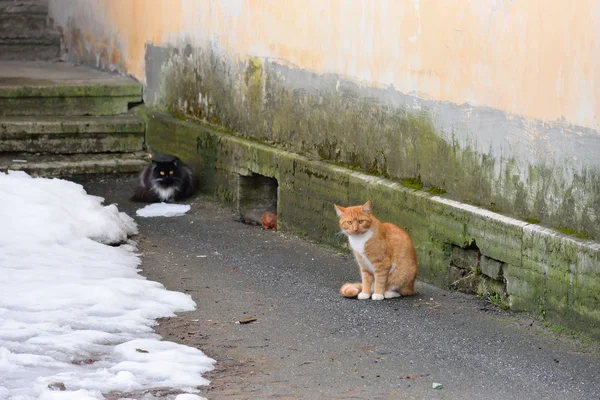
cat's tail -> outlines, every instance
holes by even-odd
[[[346,297],[355,297],[361,292],[362,288],[362,284],[360,283],[346,283],[341,286],[339,293],[343,296]]]
[[[158,202],[158,199],[155,193],[144,186],[138,186],[135,190],[134,194],[130,197],[130,201],[136,202],[151,203]]]

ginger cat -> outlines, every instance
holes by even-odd
[[[361,271],[362,283],[345,283],[340,289],[340,294],[345,297],[358,297],[358,299],[367,299],[380,300],[403,296],[410,296],[415,293],[414,282],[417,276],[417,263],[415,250],[408,233],[391,223],[382,223],[371,214],[371,202],[367,201],[364,205],[347,207],[334,206],[340,219],[339,223],[343,233],[347,235],[349,242]]]

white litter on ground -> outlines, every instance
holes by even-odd
[[[183,215],[190,210],[191,206],[190,205],[176,204],[169,204],[162,202],[164,203],[156,203],[148,205],[136,211],[136,215],[143,217],[161,217],[159,216],[168,217],[179,216]]]
[[[173,316],[175,312],[194,310],[195,302],[186,294],[166,290],[160,283],[147,280],[138,274],[139,259],[133,241],[116,247],[137,231],[135,221],[113,205],[103,206],[101,198],[87,195],[81,186],[65,180],[33,178],[22,172],[12,172],[8,174],[0,173],[0,304],[0,399],[103,399],[107,393],[147,392],[154,388],[171,388],[197,394],[197,387],[209,383],[201,374],[213,369],[214,361],[197,349],[162,340],[152,330],[156,318]],[[180,400],[201,398],[190,394],[177,396]]]

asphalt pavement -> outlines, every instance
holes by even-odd
[[[162,283],[169,289],[189,293],[197,303],[197,310],[161,320],[156,330],[166,339],[198,347],[217,362],[215,371],[205,376],[213,382],[200,393],[209,399],[522,399],[600,399],[600,344],[542,324],[529,316],[501,310],[479,298],[438,288],[418,281],[416,296],[381,301],[345,299],[337,291],[343,282],[359,280],[358,268],[350,255],[298,238],[240,223],[234,214],[201,196],[187,202],[193,206],[186,215],[177,217],[136,218],[140,232],[135,238],[142,257],[142,275]],[[88,193],[105,197],[107,204],[117,203],[120,210],[133,216],[142,205],[128,202],[137,178],[87,178],[83,183]]]

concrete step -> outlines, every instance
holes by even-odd
[[[24,171],[33,176],[52,177],[66,177],[75,175],[92,174],[137,173],[139,173],[149,160],[148,154],[141,152],[134,153],[98,154],[57,155],[39,154],[6,153],[0,154],[0,171],[5,172],[8,170],[17,170]]]
[[[6,14],[0,13],[0,37],[8,37],[18,32],[22,35],[26,32],[35,32],[44,31],[47,27],[47,23],[48,19],[47,15],[41,14]]]
[[[2,43],[0,38],[0,62],[5,61],[57,61],[60,56],[60,47],[55,44],[50,45],[41,43],[30,43],[32,42],[17,44],[10,44]]]
[[[22,35],[28,32],[44,31],[48,25],[48,1],[38,0],[0,0],[0,37],[4,37],[19,33]]]
[[[25,116],[53,115],[60,116],[87,115],[115,115],[122,114],[128,111],[129,105],[142,102],[142,85],[131,78],[105,72],[82,66],[75,66],[64,63],[0,62],[0,116]]]
[[[0,31],[0,61],[55,61],[59,59],[60,53],[60,35],[55,31],[48,29],[31,30],[23,29],[10,32],[4,32]]]
[[[0,14],[40,14],[47,15],[49,10],[49,4],[48,0],[0,0]]]
[[[117,116],[88,116],[66,117],[39,116],[35,117],[0,117],[0,152],[23,152],[30,153],[45,152],[59,154],[90,153],[129,152],[142,151],[144,147],[145,122],[133,115],[126,114]]]

